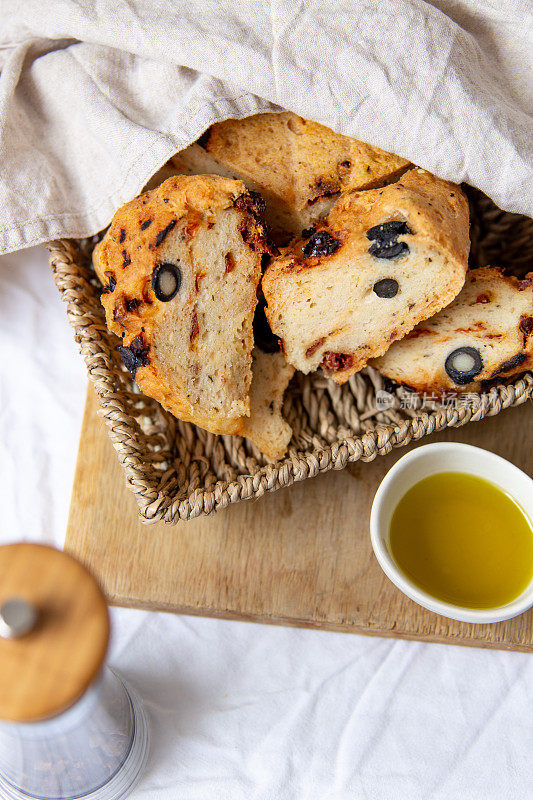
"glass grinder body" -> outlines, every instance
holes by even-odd
[[[109,637],[109,617],[103,594],[91,574],[71,556],[48,546],[23,543],[0,547],[0,796],[15,800],[79,800],[118,800],[127,796],[139,780],[146,764],[149,748],[149,730],[147,718],[137,693],[113,670],[103,665]]]

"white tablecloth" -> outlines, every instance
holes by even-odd
[[[113,636],[109,660],[141,691],[152,721],[154,741],[146,775],[132,796],[133,800],[415,800],[523,800],[532,797],[533,691],[533,659],[527,655],[184,617],[160,613],[112,609]],[[85,372],[49,271],[45,249],[37,248],[0,258],[0,538],[2,542],[30,539],[63,545],[86,387]]]

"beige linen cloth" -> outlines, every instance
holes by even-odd
[[[465,180],[486,192],[504,209],[533,215],[533,160],[531,135],[533,14],[531,0],[440,0],[431,4],[415,0],[277,0],[270,2],[169,0],[0,0],[0,253],[61,236],[74,237],[94,234],[107,225],[116,209],[140,191],[149,177],[175,152],[195,140],[209,124],[220,119],[285,108],[403,156],[445,178],[459,182]]]

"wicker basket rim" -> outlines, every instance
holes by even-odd
[[[443,408],[429,413],[424,412],[398,426],[379,425],[361,436],[348,436],[330,445],[315,448],[311,454],[290,453],[275,464],[260,466],[251,476],[239,476],[231,481],[218,480],[211,488],[196,488],[188,498],[179,501],[177,512],[180,519],[190,519],[206,512],[205,506],[212,506],[206,500],[214,496],[227,494],[230,498],[228,503],[221,497],[215,500],[216,507],[221,508],[244,499],[239,494],[246,490],[246,484],[250,479],[255,485],[265,477],[267,484],[264,491],[272,491],[332,469],[342,469],[347,463],[359,460],[372,460],[377,455],[385,455],[393,448],[408,445],[410,441],[441,430],[447,427],[459,427],[471,421],[474,414],[461,416],[455,410],[451,417],[443,418]],[[533,395],[533,374],[527,373],[516,382],[491,388],[490,393],[479,393],[479,406],[487,398],[486,409],[479,415],[481,419],[523,402]],[[125,440],[113,430],[113,421],[108,419],[107,414],[99,411],[108,426],[110,438],[119,445],[118,453],[119,459],[131,481],[137,482],[137,472],[128,465],[128,455],[121,452]],[[170,507],[173,503],[160,501],[156,513],[148,511],[155,501],[147,498],[147,502],[142,512],[147,522],[159,519],[159,512]],[[147,479],[145,485],[150,483],[150,489],[160,494],[156,481]],[[276,488],[271,485],[271,478],[274,474],[279,484]],[[283,479],[279,479],[279,473],[286,470],[290,473]],[[258,487],[254,485],[254,497],[259,496]],[[297,466],[302,467],[302,472],[298,474]],[[146,496],[144,492],[140,492],[142,498]],[[213,506],[206,513],[211,513]],[[522,400],[525,393],[529,395]]]
[[[424,411],[396,426],[379,424],[373,429],[359,435],[346,436],[308,452],[291,449],[286,457],[277,463],[259,466],[248,475],[239,475],[231,480],[218,479],[209,487],[196,487],[188,496],[178,499],[166,494],[160,480],[148,474],[148,468],[142,465],[132,416],[127,412],[123,398],[113,388],[113,371],[104,363],[103,332],[95,323],[88,326],[80,321],[83,301],[87,296],[90,285],[80,271],[72,250],[79,243],[61,239],[47,243],[55,281],[67,305],[67,314],[83,351],[83,342],[89,342],[98,352],[85,357],[90,380],[94,384],[100,408],[98,413],[104,420],[131,490],[135,493],[143,522],[152,523],[163,519],[169,523],[209,513],[241,500],[256,497],[332,469],[342,469],[347,463],[359,460],[368,461],[429,434],[451,426],[456,427],[494,415],[506,408],[521,404],[533,396],[533,375],[529,372],[507,385],[500,384],[483,393],[471,394],[475,401],[463,407],[442,406],[431,412]]]

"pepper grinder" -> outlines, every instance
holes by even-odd
[[[12,800],[118,800],[127,796],[139,780],[146,764],[149,748],[149,730],[147,718],[138,695],[118,673],[104,665],[109,636],[109,617],[104,597],[92,575],[70,555],[46,545],[19,543],[0,547],[0,797]]]

